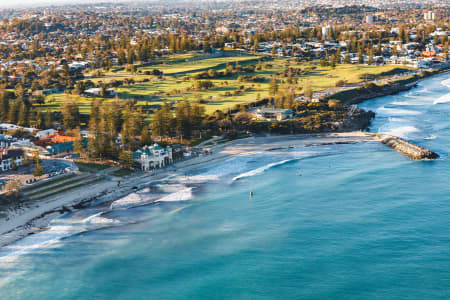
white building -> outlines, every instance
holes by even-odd
[[[431,21],[435,19],[435,13],[432,11],[427,11],[429,12],[425,12],[424,15],[424,20],[427,21]]]
[[[323,40],[328,39],[329,32],[330,30],[330,26],[323,26],[321,29],[322,33],[322,38],[325,39]]]
[[[172,151],[172,147],[168,146],[164,148],[157,144],[150,146],[146,146],[140,149],[133,153],[133,157],[136,162],[140,164],[142,170],[147,171],[156,168],[161,168],[168,164],[173,163]]]
[[[91,88],[84,91],[84,92],[87,96],[94,97],[100,97],[102,89],[100,88]],[[109,97],[113,97],[117,95],[117,93],[115,89],[113,88],[107,88],[106,91],[106,96]]]
[[[254,114],[255,119],[261,120],[272,121],[281,121],[287,119],[289,119],[293,117],[294,113],[292,110],[288,109],[265,108],[264,108],[263,108],[256,110]]]
[[[17,166],[21,166],[23,162],[24,154],[23,150],[19,149],[5,149],[0,152],[0,172],[5,171],[11,170],[13,166],[12,162],[13,160],[16,165]]]
[[[48,130],[43,130],[39,131],[36,135],[37,138],[42,139],[43,139],[49,136],[50,134],[57,133],[57,131],[53,129],[46,129]]]
[[[0,134],[0,149],[1,149],[9,148],[10,147],[12,142],[13,142],[13,137],[9,135]]]
[[[372,24],[374,21],[374,16],[372,15],[367,15],[365,19],[365,22],[368,24]]]

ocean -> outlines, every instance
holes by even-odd
[[[0,299],[304,299],[450,299],[450,161],[450,74],[446,73],[421,81],[416,88],[400,94],[367,101],[359,106],[377,113],[369,131],[390,133],[409,139],[438,153],[442,157],[435,161],[414,161],[377,142],[304,147],[236,156],[184,176],[175,177],[106,205],[99,205],[62,216],[51,223],[49,230],[27,237],[0,251]]]

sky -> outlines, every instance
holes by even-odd
[[[72,3],[90,3],[101,2],[101,0],[0,0],[0,8],[20,7],[33,6],[43,6],[61,4]],[[114,2],[114,0],[107,0],[103,2]],[[124,1],[119,1],[122,2],[126,2]]]

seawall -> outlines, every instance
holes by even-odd
[[[382,143],[403,154],[414,160],[433,160],[439,158],[439,155],[429,149],[416,145],[401,138],[395,136],[383,134],[377,136]]]

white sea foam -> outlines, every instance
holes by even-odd
[[[383,107],[380,108],[375,112],[379,115],[387,117],[392,116],[418,115],[422,114],[420,113],[422,112],[411,110],[402,109],[394,108],[387,108],[383,106]]]
[[[94,224],[115,224],[120,223],[120,221],[103,217],[100,216],[105,212],[99,212],[99,213],[92,215],[83,220],[83,223]]]
[[[132,193],[122,198],[111,203],[111,209],[118,208],[124,208],[139,204],[143,202],[143,197],[140,195],[136,193]]]
[[[192,191],[192,187],[185,187],[182,189],[177,191],[163,197],[157,200],[156,202],[169,202],[182,201],[186,201],[192,199],[193,196]]]
[[[435,135],[431,135],[424,138],[426,140],[431,140],[436,139],[436,136]]]
[[[437,99],[435,100],[433,104],[438,104],[449,103],[450,101],[450,93],[446,93],[448,94],[443,95]]]
[[[390,122],[408,122],[409,120],[401,118],[391,117],[389,119]]]
[[[435,98],[430,97],[426,97],[417,95],[415,95],[410,97],[410,98],[414,98],[416,100],[406,101],[395,101],[390,103],[391,105],[402,106],[418,106],[429,105],[433,103],[434,99]]]
[[[445,86],[450,87],[450,78],[444,80],[440,83]]]
[[[400,127],[387,129],[382,131],[384,133],[390,134],[396,136],[405,138],[409,137],[409,135],[413,133],[419,132],[421,131],[417,128],[413,126],[402,126]]]
[[[151,191],[150,187],[147,187],[139,191],[137,191],[137,194],[149,193]]]
[[[2,267],[6,267],[10,264],[12,264],[21,256],[36,250],[39,249],[44,249],[54,247],[61,239],[86,231],[85,227],[78,226],[74,226],[71,224],[58,221],[60,222],[52,222],[47,230],[35,234],[30,236],[4,248],[7,251],[5,255],[0,256],[0,264]]]
[[[268,164],[266,165],[250,171],[246,172],[234,177],[231,181],[235,181],[246,177],[249,177],[262,174],[263,173],[267,170],[273,167],[284,164],[288,162],[297,159],[287,159],[289,160],[285,160]]]
[[[161,184],[157,185],[159,191],[166,193],[173,193],[186,188],[186,186],[180,183],[175,183],[177,184]]]
[[[180,176],[175,178],[178,182],[183,183],[204,183],[210,181],[215,181],[219,180],[219,175],[213,174],[209,175],[202,175],[184,176]]]

